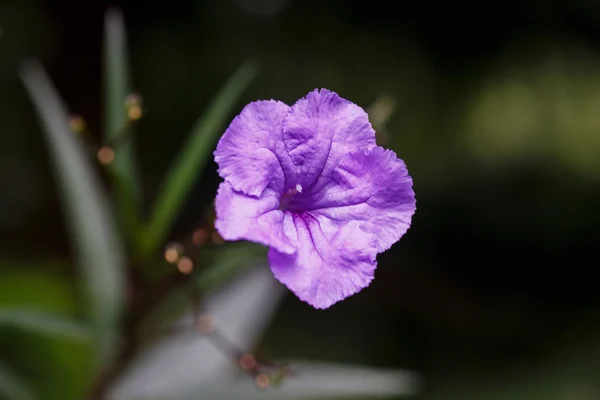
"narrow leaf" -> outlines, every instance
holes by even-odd
[[[257,72],[257,67],[251,62],[245,62],[235,73],[217,95],[204,115],[198,120],[182,150],[168,172],[162,186],[161,191],[154,206],[149,225],[144,231],[140,238],[140,251],[146,255],[152,253],[160,244],[164,240],[178,213],[182,204],[187,198],[193,186],[195,179],[199,176],[210,157],[216,140],[219,136],[222,128],[235,103]]]
[[[3,364],[0,359],[0,398],[7,400],[34,400],[35,398],[32,391],[27,386],[9,367]]]
[[[257,388],[253,380],[246,377],[234,379],[223,378],[189,390],[186,395],[172,397],[181,400],[191,400],[199,398],[209,398],[213,400],[239,399],[252,400],[276,400],[343,399],[385,398],[412,397],[421,392],[421,382],[416,373],[400,370],[389,370],[359,366],[339,365],[325,363],[290,361],[288,365],[292,375],[283,378],[280,384],[263,390]],[[159,396],[153,398],[158,400]]]
[[[240,242],[238,243],[232,243],[223,248],[216,249],[216,253],[209,267],[199,272],[196,282],[197,287],[202,291],[213,290],[245,269],[253,266],[255,262],[262,259],[266,259],[266,249],[264,246],[246,242]]]
[[[197,390],[225,378],[231,378],[232,373],[239,372],[233,359],[234,354],[228,354],[194,329],[194,314],[190,313],[181,317],[174,328],[187,328],[188,334],[175,334],[146,347],[122,375],[110,392],[109,400],[148,399],[175,399],[195,390],[195,399],[214,399],[210,394],[205,396],[202,390]],[[263,265],[248,271],[210,295],[203,304],[205,312],[212,316],[217,327],[229,340],[241,349],[252,350],[270,322],[284,295],[284,289],[273,277],[267,266]],[[246,396],[233,396],[226,399],[246,399]],[[234,384],[233,379],[224,383],[225,387]],[[245,377],[251,384],[253,379]]]
[[[140,191],[137,176],[134,153],[133,135],[128,131],[132,128],[127,115],[126,98],[132,89],[130,81],[130,71],[125,27],[122,14],[119,10],[113,9],[107,12],[105,18],[105,106],[105,142],[115,142],[115,159],[109,166],[113,182],[116,208],[122,229],[127,236],[131,238],[137,227],[139,216]]]
[[[77,291],[72,285],[73,280],[53,271],[65,270],[69,266],[61,260],[44,260],[28,261],[0,260],[0,308],[9,308],[25,306],[47,312],[67,314],[74,314],[81,310],[78,306]]]
[[[119,244],[117,240],[110,210],[97,177],[90,164],[83,145],[69,129],[66,109],[41,65],[35,61],[22,66],[20,73],[29,94],[43,126],[62,199],[66,220],[80,270],[96,343],[99,363],[104,363],[111,357],[115,342],[124,299],[124,262]]]
[[[230,244],[215,250],[215,256],[208,265],[198,272],[198,276],[189,283],[190,287],[184,287],[174,291],[154,309],[140,326],[140,332],[153,332],[157,326],[163,326],[181,314],[190,303],[190,290],[197,290],[204,294],[213,291],[245,270],[252,267],[265,258],[265,247],[249,243],[242,242]]]
[[[0,326],[8,326],[23,330],[72,340],[85,341],[90,340],[90,331],[86,326],[66,316],[33,310],[16,308],[5,308],[0,310]]]

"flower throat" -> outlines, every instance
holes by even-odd
[[[300,184],[296,184],[295,188],[290,189],[283,194],[280,200],[279,210],[285,211],[286,210],[290,209],[289,204],[292,198],[297,194],[302,193],[303,188]]]

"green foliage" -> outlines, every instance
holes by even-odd
[[[240,67],[216,96],[211,105],[196,123],[181,151],[168,172],[159,195],[154,206],[149,225],[140,232],[140,251],[145,255],[152,254],[165,238],[180,208],[187,197],[196,178],[200,175],[203,168],[209,160],[216,140],[221,133],[221,129],[231,112],[236,101],[256,74],[258,68],[251,62],[246,62]]]
[[[62,275],[49,271],[65,268],[60,262],[48,262],[36,263],[1,260],[0,265],[0,308],[5,308],[18,306],[63,313],[74,314],[79,311],[73,282],[66,280]]]
[[[82,289],[85,295],[88,306],[88,315],[93,332],[99,369],[109,363],[114,355],[121,317],[123,312],[125,262],[113,222],[110,209],[105,199],[103,190],[83,146],[69,128],[67,111],[41,66],[36,63],[30,63],[23,66],[21,76],[37,111],[45,132],[62,198],[65,213],[75,251],[83,285]]]
[[[88,327],[70,318],[59,315],[55,315],[30,309],[22,308],[0,308],[0,327],[12,327],[22,331],[26,331],[35,332],[49,336],[54,336],[76,341],[82,341],[87,342],[90,338],[90,333]]]
[[[139,327],[140,336],[154,331],[159,327],[163,327],[180,314],[189,304],[190,293],[204,294],[219,287],[235,276],[265,258],[265,250],[262,246],[243,242],[229,244],[220,248],[203,250],[199,256],[206,266],[198,271],[192,278],[188,284],[171,292],[147,317]]]
[[[104,137],[106,143],[114,143],[115,159],[108,167],[112,180],[114,194],[121,230],[126,236],[128,240],[132,240],[139,223],[140,211],[140,185],[137,175],[134,151],[134,143],[131,122],[127,114],[126,100],[128,95],[132,94],[132,86],[130,80],[130,71],[125,28],[122,14],[117,10],[111,10],[106,14],[105,23],[105,119],[104,123],[105,127]]]
[[[249,62],[242,65],[215,98],[212,105],[196,124],[187,143],[168,174],[150,220],[145,224],[141,224],[141,185],[137,175],[132,136],[132,123],[137,117],[128,113],[127,99],[132,97],[125,29],[120,11],[112,10],[105,15],[105,121],[104,143],[114,151],[114,160],[104,162],[114,202],[109,202],[95,165],[81,136],[72,131],[67,108],[40,64],[34,61],[23,64],[20,74],[42,126],[59,190],[64,215],[76,259],[76,268],[81,286],[77,291],[72,290],[72,284],[56,275],[44,274],[41,266],[25,270],[17,262],[4,272],[4,279],[0,279],[0,346],[3,350],[0,368],[0,397],[18,400],[41,398],[66,400],[79,398],[86,390],[105,391],[110,381],[104,382],[105,372],[112,368],[123,348],[134,340],[123,331],[125,318],[139,318],[126,299],[127,276],[141,255],[147,266],[158,265],[152,258],[171,226],[197,177],[209,160],[214,144],[236,101],[255,75],[257,66]],[[192,286],[207,291],[247,266],[258,246],[237,246],[233,259],[225,254],[213,258]],[[183,291],[175,289],[165,303],[186,299]],[[28,349],[37,359],[44,358],[43,364],[20,356],[22,349]],[[85,305],[80,309],[76,297],[82,297]],[[142,282],[150,284],[154,277],[150,274]],[[56,268],[64,273],[65,267],[61,265]]]
[[[1,261],[0,266],[0,355],[0,399],[30,399],[71,400],[79,399],[92,376],[94,355],[91,334],[87,326],[79,319],[77,293],[71,280],[67,280],[60,274],[47,272],[63,266],[56,262],[36,264]]]
[[[0,363],[0,398],[8,400],[32,400],[36,398],[29,390],[26,383],[21,381],[20,377],[15,374],[10,368]]]

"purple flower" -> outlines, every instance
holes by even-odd
[[[323,89],[313,91],[291,107],[276,100],[258,101],[248,104],[233,121],[220,140],[214,155],[224,181],[219,187],[216,200],[216,228],[225,240],[248,240],[269,246],[268,259],[275,277],[304,301],[317,308],[326,308],[368,286],[374,275],[377,254],[386,250],[401,238],[409,227],[415,210],[415,200],[411,179],[404,163],[392,152],[376,145],[375,133],[363,109],[333,92]]]

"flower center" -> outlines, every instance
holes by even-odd
[[[300,184],[296,184],[295,188],[290,189],[286,192],[283,195],[280,200],[279,210],[283,210],[284,211],[288,209],[289,204],[292,197],[299,193],[302,193],[303,188]]]

